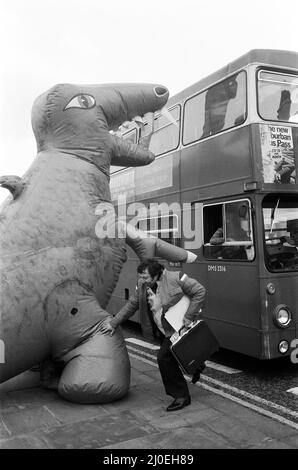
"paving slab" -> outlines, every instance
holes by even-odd
[[[88,405],[76,404],[65,401],[60,399],[60,400],[52,402],[46,405],[46,409],[52,414],[58,422],[64,424],[69,423],[73,423],[91,418],[102,416],[107,414],[107,411],[100,405]]]
[[[283,439],[282,443],[283,441],[285,444],[289,444],[292,448],[297,448],[298,450],[298,431],[297,431],[291,436],[286,437],[288,438],[283,438]]]
[[[228,404],[223,411],[225,413],[230,413],[231,410],[234,417],[238,419],[242,424],[244,426],[249,426],[259,430],[275,439],[280,440],[292,436],[296,435],[298,438],[298,431],[290,427],[275,420],[266,417],[243,406],[235,404],[237,406],[230,407],[230,404]]]
[[[105,446],[102,448],[109,449],[115,448],[122,449],[178,449],[231,449],[235,448],[229,441],[223,438],[219,438],[216,434],[204,427],[198,427],[194,428],[186,427],[179,427],[179,429],[172,430],[168,432],[156,433],[141,438],[120,442],[116,445]]]
[[[3,422],[1,416],[0,427],[0,439],[10,438],[12,434],[11,433],[7,427]]]
[[[2,420],[4,424],[11,433],[11,435],[15,435],[32,432],[38,429],[48,428],[60,424],[57,420],[48,410],[43,407],[31,406],[24,409],[20,409],[16,411],[6,410],[2,411]]]
[[[0,448],[3,449],[45,449],[50,448],[45,441],[37,437],[28,435],[30,436],[15,437],[4,441],[0,441]]]
[[[155,431],[153,427],[149,425],[146,421],[136,418],[133,414],[128,411],[122,411],[116,414],[112,414],[94,418],[75,423],[67,424],[42,432],[43,437],[51,447],[62,449],[83,449],[100,448],[107,445],[137,438],[151,433]]]
[[[50,402],[60,400],[60,398],[57,391],[45,389],[38,387],[27,389],[24,390],[10,391],[6,394],[15,404],[19,406],[36,405],[42,405],[47,404]]]
[[[202,421],[222,416],[217,410],[208,409],[200,403],[197,403],[176,412],[167,413],[165,404],[162,408],[159,406],[135,410],[131,410],[134,414],[148,420],[156,429],[160,430],[171,429],[175,429],[180,426],[187,426],[202,422]]]
[[[208,419],[205,424],[210,429],[220,436],[226,438],[235,445],[239,448],[248,448],[262,443],[267,441],[271,437],[256,428],[249,425],[244,426],[238,419],[234,417],[221,414],[221,415],[215,418]]]
[[[149,391],[144,392],[144,391],[136,387],[131,389],[127,395],[121,400],[106,404],[103,404],[102,407],[109,413],[115,413],[122,410],[130,410],[143,409],[150,408],[155,406],[162,407],[162,400],[160,396],[154,394]]]
[[[129,357],[131,365],[132,368],[137,370],[143,373],[145,373],[148,371],[156,371],[157,369],[157,367],[155,365],[144,362],[139,360],[135,358],[130,355]]]
[[[16,404],[14,400],[10,397],[8,395],[6,392],[0,392],[0,410],[10,409],[14,409],[16,408]]]
[[[136,369],[132,369],[131,378],[130,388],[140,385],[140,384],[144,386],[152,386],[157,383],[156,382],[156,377],[152,376],[149,375],[139,371]]]
[[[267,438],[268,439],[262,441],[261,443],[247,447],[250,449],[273,449],[271,450],[278,449],[290,449],[294,448],[290,445],[278,440]]]

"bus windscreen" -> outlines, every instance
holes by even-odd
[[[285,74],[274,72],[265,71],[261,70],[258,75],[258,102],[259,114],[263,120],[284,121],[298,123],[298,75]]]
[[[270,272],[294,271],[298,270],[298,197],[287,197],[283,195],[278,195],[274,196],[270,195],[269,197],[265,197],[263,203],[263,214],[265,242],[265,262]]]

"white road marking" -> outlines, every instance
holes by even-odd
[[[137,353],[143,356],[145,356],[154,360],[156,360],[156,356],[153,355],[146,352],[133,347],[129,345],[127,346],[129,351],[132,351]]]
[[[214,393],[224,397],[254,411],[271,418],[276,420],[283,424],[285,424],[297,430],[298,430],[298,423],[295,423],[277,414],[259,407],[243,400],[239,398],[205,384],[201,384],[197,383],[196,385],[201,387]]]
[[[210,377],[204,376],[203,376],[206,381],[206,382],[210,382],[212,384],[217,385],[221,387],[231,391],[237,393],[245,398],[248,398],[255,401],[260,404],[263,405],[270,407],[288,414],[290,414],[296,418],[298,418],[298,412],[296,411],[291,410],[281,405],[278,405],[272,401],[266,400],[250,393],[240,389],[224,383],[219,380],[214,379]]]
[[[270,411],[268,411],[258,406],[245,401],[226,392],[213,387],[205,383],[199,382],[194,385],[199,386],[214,393],[224,397],[242,405],[270,418],[274,419],[295,429],[298,430],[298,424],[291,421],[285,418]],[[298,413],[294,411],[279,405],[238,389],[206,376],[207,375],[202,374],[201,377],[208,382],[212,383],[215,385],[219,385],[228,390],[231,390],[245,397],[245,398],[249,398],[261,404],[277,409],[286,413],[293,416],[298,417]],[[130,356],[142,361],[148,364],[152,365],[157,368],[158,366],[155,362],[136,355],[131,353],[129,353]],[[189,377],[185,376],[186,380],[188,381],[192,380]]]
[[[204,379],[208,382],[212,384],[220,386],[225,389],[239,394],[244,397],[255,401],[260,404],[273,408],[285,413],[289,414],[298,418],[298,412],[296,412],[287,408],[265,399],[259,397],[250,393],[224,383],[215,379],[203,375]]]
[[[293,388],[286,391],[294,394],[297,395],[298,395],[298,387]]]
[[[207,367],[220,371],[224,372],[231,375],[234,374],[238,374],[244,372],[241,370],[237,369],[226,366],[210,361],[206,361],[205,363]]]
[[[216,363],[211,361],[206,361],[206,366],[212,369],[213,369],[230,374],[235,374],[242,373],[243,371]],[[133,338],[126,338],[127,343],[131,343],[145,347],[151,350],[158,350],[159,348],[160,347],[147,342]],[[141,351],[139,352],[145,354],[145,352]]]
[[[147,348],[151,350],[156,350],[160,349],[160,347],[144,341],[134,338],[126,338],[125,341],[139,345]]]

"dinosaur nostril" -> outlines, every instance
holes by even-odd
[[[156,86],[154,89],[156,95],[158,96],[162,96],[168,93],[168,89],[166,87],[160,86]]]

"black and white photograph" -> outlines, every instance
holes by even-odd
[[[212,0],[124,0],[1,0],[0,224],[0,450],[31,465],[33,451],[42,462],[56,463],[65,451],[69,463],[126,468],[202,467],[224,458],[233,465],[278,459],[284,465],[284,454],[298,450],[298,48],[297,29],[298,3],[293,0]]]

